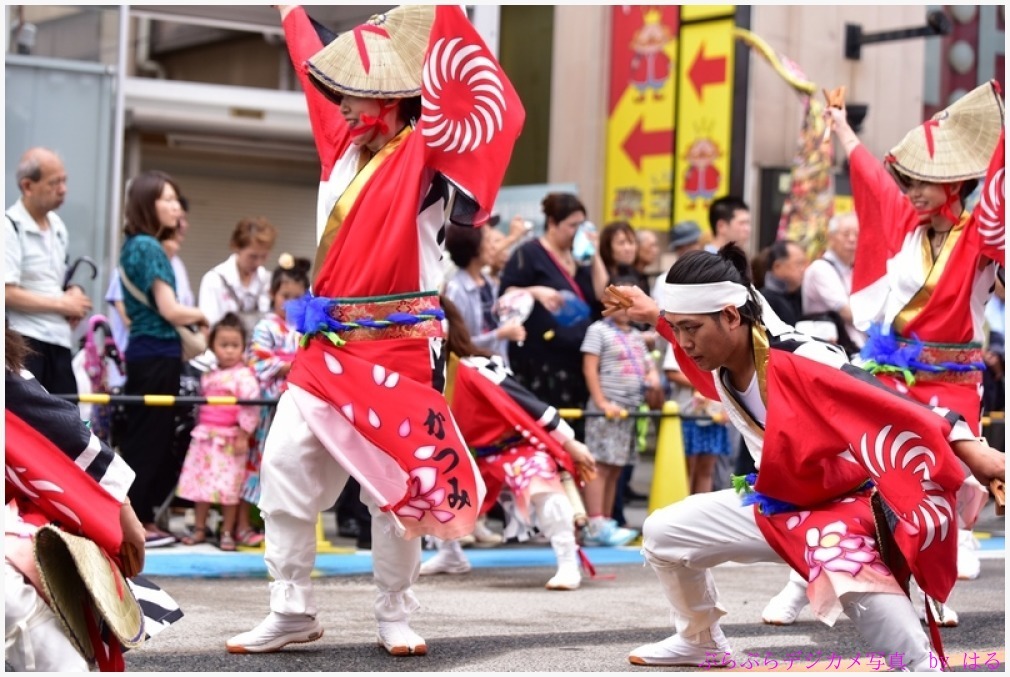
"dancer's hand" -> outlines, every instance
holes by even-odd
[[[120,515],[120,524],[123,536],[120,552],[120,560],[123,573],[128,578],[138,575],[143,569],[145,552],[145,540],[146,532],[128,501],[121,506]]]
[[[570,455],[575,463],[579,468],[580,476],[587,481],[596,475],[596,461],[584,443],[574,439],[565,442],[563,446]]]
[[[988,486],[991,480],[996,479],[1005,481],[1005,455],[997,450],[978,440],[971,439],[954,442],[951,446],[957,456],[966,464],[973,475],[983,486]]]
[[[824,113],[826,124],[829,129],[833,130],[839,142],[843,147],[847,155],[851,155],[852,151],[860,144],[859,138],[848,123],[847,116],[847,112],[845,108],[827,107]]]
[[[270,5],[279,11],[282,23],[288,14],[299,5]]]
[[[659,309],[655,301],[637,286],[617,286],[611,285],[606,288],[602,301],[604,305],[603,316],[608,317],[622,309],[627,310],[629,319],[636,322],[640,322],[655,326],[659,317]]]

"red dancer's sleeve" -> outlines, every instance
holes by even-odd
[[[341,151],[345,148],[349,139],[348,130],[336,104],[326,98],[310,80],[306,67],[306,61],[322,49],[323,45],[303,7],[299,6],[293,9],[282,22],[290,58],[305,95],[312,130],[322,168],[322,180],[326,180]]]
[[[715,386],[713,372],[704,371],[698,368],[695,363],[680,346],[675,338],[671,327],[661,316],[656,323],[656,328],[659,334],[669,342],[673,348],[677,362],[681,371],[689,380],[695,389],[708,399],[721,402],[721,398]]]
[[[918,225],[918,216],[910,202],[884,167],[861,143],[854,149],[849,157],[850,165],[850,177],[855,209],[859,222],[860,233],[855,260],[852,291],[854,293],[868,286],[885,275],[887,261],[900,251],[902,244],[907,233]]]
[[[974,214],[979,230],[983,254],[1003,266],[1005,265],[1005,127],[1001,132],[1000,138],[993,155],[982,189],[979,203],[975,209]]]

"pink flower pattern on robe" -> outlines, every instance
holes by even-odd
[[[807,530],[805,557],[810,570],[809,580],[812,581],[823,571],[847,573],[855,578],[865,566],[869,566],[881,574],[889,575],[889,570],[880,560],[873,540],[865,536],[848,533],[844,522],[838,521],[827,525],[823,529],[811,528]]]

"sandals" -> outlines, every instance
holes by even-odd
[[[236,535],[237,544],[246,547],[258,547],[262,545],[264,541],[264,535],[252,529],[248,529],[238,532]]]
[[[190,532],[180,538],[179,541],[184,545],[190,546],[206,542],[208,529],[205,527],[194,527]]]
[[[218,546],[221,551],[232,552],[236,550],[236,543],[233,534],[230,532],[221,532],[219,539],[219,544]]]
[[[195,545],[208,542],[208,534],[210,530],[206,527],[194,527],[190,532],[179,539],[182,544],[187,545]],[[220,550],[228,552],[236,551],[237,547],[237,542],[235,536],[230,532],[221,532],[218,541],[218,546]],[[263,541],[263,535],[251,530],[241,533],[238,540],[241,545],[254,547],[260,545]]]

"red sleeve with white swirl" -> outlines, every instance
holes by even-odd
[[[999,141],[993,155],[982,189],[979,202],[974,211],[983,247],[982,253],[1001,265],[1005,265],[1005,128],[1001,133]]]

